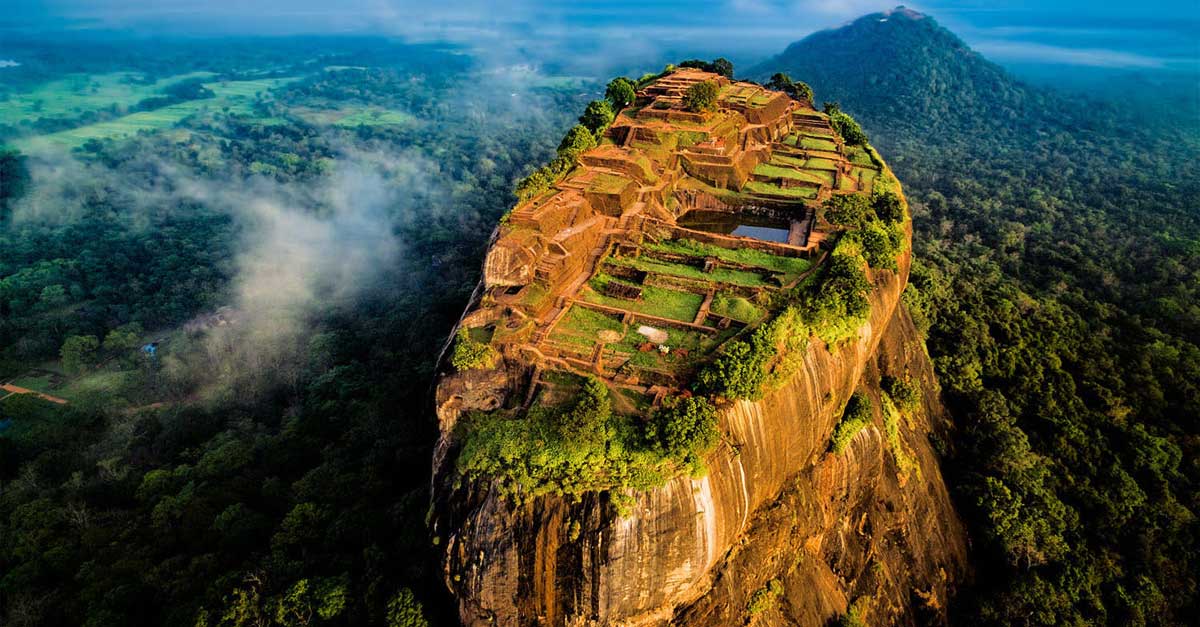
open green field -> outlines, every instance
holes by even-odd
[[[124,390],[132,373],[125,371],[103,368],[78,376],[69,377],[45,372],[33,372],[7,382],[13,385],[63,399],[73,403],[102,399],[106,402],[111,402],[113,398]]]
[[[205,86],[214,92],[215,97],[184,102],[148,111],[133,113],[113,120],[91,124],[68,130],[41,136],[19,139],[11,142],[17,147],[27,151],[34,151],[51,147],[72,148],[80,146],[92,139],[102,140],[129,137],[143,131],[150,132],[171,128],[189,116],[206,111],[222,111],[227,113],[248,115],[253,113],[253,102],[261,96],[298,78],[262,79],[243,81],[225,81],[206,83]]]
[[[128,72],[115,72],[102,74],[71,74],[59,79],[48,81],[27,92],[11,94],[7,99],[0,101],[0,123],[14,125],[26,120],[41,118],[69,118],[115,106],[119,110],[126,109],[147,98],[162,95],[167,87],[186,80],[213,77],[212,73],[196,72],[168,77],[151,82],[144,82],[141,74]]]

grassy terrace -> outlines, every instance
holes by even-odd
[[[582,307],[572,306],[558,323],[550,337],[554,341],[575,345],[589,350],[594,343],[601,340],[601,332],[613,332],[623,336],[626,330],[624,325],[614,316]]]
[[[617,194],[629,184],[629,179],[616,175],[603,172],[595,177],[588,187],[590,191],[603,194]]]
[[[805,167],[809,169],[835,171],[838,169],[838,163],[830,159],[815,157],[806,159]]]
[[[720,293],[715,296],[710,306],[710,314],[727,317],[746,323],[756,322],[766,316],[766,310],[746,298],[732,294]]]
[[[832,152],[837,150],[837,144],[832,140],[809,136],[804,136],[799,143],[799,147],[806,149],[828,151]]]
[[[846,155],[851,164],[872,168],[878,167],[868,152],[857,146],[853,146],[848,148]]]
[[[773,184],[756,181],[748,181],[742,188],[743,192],[755,194],[785,197],[799,199],[815,199],[820,191],[816,187],[799,187],[783,188]]]
[[[642,299],[636,301],[609,297],[600,293],[604,285],[609,282],[631,284],[599,272],[589,282],[588,288],[583,291],[583,300],[593,303],[627,310],[652,316],[685,322],[693,322],[703,301],[703,295],[651,286],[642,286]]]
[[[648,325],[667,334],[667,340],[662,343],[670,348],[670,352],[664,354],[657,350],[644,352],[638,348],[650,340],[636,331],[638,325],[623,325],[616,316],[578,306],[572,306],[555,328],[549,339],[564,348],[571,347],[582,358],[587,358],[596,342],[601,342],[617,353],[627,355],[629,365],[640,368],[675,373],[682,373],[690,370],[700,363],[706,355],[737,332],[736,327],[709,334],[700,331],[673,327]],[[678,349],[684,349],[687,355],[680,353]]]
[[[850,175],[859,181],[861,190],[868,192],[872,191],[874,182],[878,175],[878,171],[872,168],[853,167]]]
[[[750,287],[755,287],[766,285],[764,278],[760,273],[749,271],[718,267],[707,273],[701,269],[686,264],[674,263],[643,257],[614,257],[607,261],[615,265],[630,267],[650,273],[709,281],[720,282]]]
[[[801,258],[780,256],[748,248],[730,249],[687,239],[682,239],[646,244],[648,250],[692,256],[701,258],[710,257],[737,264],[765,269],[785,275],[786,280],[794,279],[811,267],[811,261]]]
[[[803,166],[779,165],[768,163],[757,165],[752,174],[763,176],[783,178],[819,185],[832,183],[832,173],[825,171],[805,171],[794,168]]]

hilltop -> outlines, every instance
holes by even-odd
[[[954,624],[1073,624],[1176,624],[1195,614],[1198,465],[1174,461],[1196,459],[1200,326],[1196,273],[1200,265],[1200,214],[1196,213],[1198,146],[1195,124],[1143,104],[1157,97],[1132,80],[1109,86],[1124,97],[1101,102],[1022,84],[928,17],[904,11],[866,16],[838,29],[812,34],[747,74],[763,81],[778,71],[810,83],[822,101],[837,101],[861,121],[903,182],[914,213],[914,267],[905,300],[926,336],[957,430],[946,442],[945,470],[974,541],[975,589],[958,595],[951,614]],[[1168,451],[1160,468],[1146,469],[1153,451]]]
[[[436,406],[441,436],[434,458],[433,541],[445,547],[444,572],[465,624],[659,624],[674,615],[690,624],[729,624],[766,611],[769,620],[815,621],[850,613],[913,623],[918,612],[935,615],[961,576],[965,543],[926,437],[944,421],[925,351],[899,301],[910,266],[910,220],[900,184],[854,120],[834,106],[818,112],[807,95],[789,83],[770,89],[703,68],[669,66],[662,74],[610,82],[607,101],[593,101],[561,143],[556,159],[518,184],[518,201],[493,236],[474,301],[460,322],[437,385]],[[780,499],[832,503],[782,522],[768,505]],[[930,524],[904,542],[889,542],[880,533],[922,520]],[[867,520],[872,531],[848,537],[833,520]],[[778,566],[799,552],[813,557],[812,566],[797,570]],[[914,587],[933,600],[927,608],[910,603]],[[886,581],[869,568],[869,557],[888,566]],[[758,547],[739,555],[730,550],[744,544]],[[790,606],[771,609],[784,594]]]
[[[809,83],[824,101],[834,101],[860,116],[867,129],[886,129],[889,136],[913,134],[940,139],[957,133],[993,130],[1011,131],[1013,125],[1041,118],[1047,105],[1047,94],[1030,89],[978,53],[932,17],[901,7],[894,10],[866,15],[840,27],[817,32],[788,46],[782,53],[746,71],[747,76],[764,81],[778,71]]]

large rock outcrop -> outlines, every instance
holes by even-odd
[[[951,504],[927,436],[946,419],[924,345],[898,298],[907,278],[908,256],[904,256],[898,272],[875,272],[870,320],[860,328],[857,338],[833,349],[813,340],[801,370],[787,383],[758,402],[737,401],[721,408],[722,444],[707,459],[708,473],[700,478],[678,477],[659,489],[634,495],[637,505],[621,517],[602,495],[587,496],[576,502],[548,495],[519,506],[502,498],[486,484],[458,482],[448,464],[438,466],[434,532],[446,547],[445,578],[460,602],[462,621],[472,625],[655,625],[677,619],[681,624],[727,625],[746,620],[749,597],[776,578],[786,591],[769,612],[785,624],[816,624],[846,611],[849,603],[862,596],[875,625],[944,619],[945,600],[966,569],[964,532]],[[913,376],[922,386],[923,408],[900,428],[901,444],[919,467],[902,478],[879,415],[840,455],[827,451],[844,402],[858,389],[878,399],[880,374]],[[453,390],[442,390],[442,410],[451,413]]]
[[[463,354],[494,354],[485,366],[468,365],[439,379],[435,402],[442,436],[435,452],[431,531],[445,552],[444,575],[467,625],[817,625],[851,610],[873,624],[909,624],[945,621],[945,602],[965,575],[965,536],[949,500],[928,436],[947,424],[924,345],[900,303],[910,264],[911,231],[898,183],[873,148],[845,145],[826,114],[771,90],[692,70],[666,74],[640,91],[638,102],[606,131],[604,144],[579,155],[579,166],[544,193],[521,202],[497,231],[477,297],[460,325]],[[789,349],[790,376],[774,381],[760,400],[718,401],[719,444],[704,455],[704,474],[674,476],[658,488],[507,498],[489,476],[460,474],[456,460],[471,423],[459,420],[469,411],[498,412],[508,420],[524,420],[532,403],[560,397],[563,389],[547,372],[594,376],[613,392],[639,418],[691,390],[689,379],[724,344],[750,335],[829,271],[831,257],[860,267],[870,285],[868,314],[849,337],[829,346],[810,328],[806,347]],[[903,242],[893,270],[869,268],[847,226],[828,223],[818,209],[838,196],[893,200],[888,237]],[[840,453],[831,452],[831,437],[854,393],[873,400],[873,420]],[[786,242],[756,239],[755,228],[708,232],[686,218],[706,211],[754,228],[750,215],[764,215],[786,235]],[[683,93],[705,80],[721,89],[718,110],[699,114],[680,107]],[[884,375],[918,383],[921,401],[898,411],[880,390]],[[529,442],[508,442],[495,458],[541,455]],[[697,307],[655,307],[662,294]],[[669,339],[636,339],[646,328]]]

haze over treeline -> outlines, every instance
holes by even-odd
[[[472,45],[485,57],[593,68],[602,76],[625,64],[644,65],[683,55],[726,56],[741,64],[753,62],[816,30],[838,26],[865,13],[892,8],[892,3],[879,0],[731,0],[711,3],[701,12],[684,0],[648,3],[630,1],[565,3],[525,0],[497,5],[476,1],[446,3],[398,0],[354,0],[333,5],[315,0],[193,3],[180,1],[114,0],[87,2],[80,0],[19,0],[0,20],[0,28],[49,32],[69,28],[71,32],[106,31],[144,36],[181,35],[379,34],[423,41],[452,41]],[[1155,0],[1143,3],[1099,3],[1074,0],[1049,4],[1024,0],[994,2],[931,0],[908,6],[932,14],[977,49],[999,62],[1032,74],[1043,74],[1047,66],[1080,70],[1200,71],[1200,7],[1188,0]]]
[[[640,76],[688,58],[732,58],[735,74],[766,83],[778,71],[815,88],[814,105],[833,99],[859,120],[901,180],[912,208],[914,269],[905,300],[925,337],[958,435],[938,444],[948,485],[968,525],[979,581],[949,604],[959,624],[1174,624],[1195,614],[1200,394],[1200,270],[1196,3],[933,2],[918,4],[983,53],[971,56],[948,34],[905,29],[877,14],[845,41],[817,37],[776,59],[793,40],[890,5],[873,2],[735,0],[698,12],[692,2],[483,3],[302,2],[17,1],[0,15],[0,380],[66,403],[16,393],[0,400],[0,624],[295,624],[454,624],[426,521],[435,426],[428,396],[436,364],[479,279],[483,252],[519,181],[555,157],[560,141],[613,75]],[[982,57],[993,60],[1051,88],[1023,85]],[[881,59],[881,41],[922,52]]]

